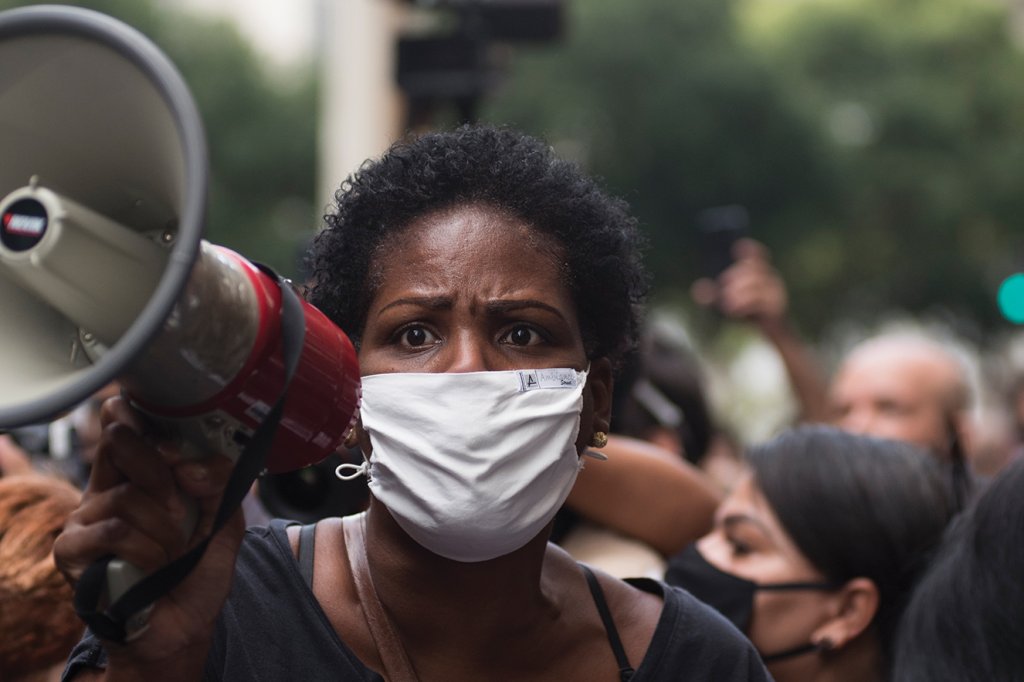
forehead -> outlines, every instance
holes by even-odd
[[[781,524],[757,485],[756,479],[752,473],[746,473],[734,487],[720,505],[716,515],[721,517],[730,514],[741,514],[752,518],[763,524],[773,531],[779,533],[783,532]]]
[[[916,402],[941,401],[944,396],[945,367],[934,358],[894,349],[879,348],[862,350],[853,354],[843,363],[832,385],[832,396],[837,399],[867,399],[890,398]]]
[[[560,249],[553,240],[518,218],[488,206],[464,205],[429,213],[413,221],[403,230],[383,242],[374,259],[373,268],[380,282],[376,292],[377,297],[396,288],[433,289],[458,289],[490,296],[499,296],[524,287],[546,291],[555,298],[568,301],[570,296],[565,280]]]
[[[816,570],[804,556],[786,530],[758,486],[754,474],[748,474],[738,483],[722,503],[716,513],[717,518],[724,520],[730,517],[748,519],[768,536],[780,554],[795,566],[811,571]]]

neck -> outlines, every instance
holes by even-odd
[[[545,631],[539,625],[550,624],[557,620],[562,610],[554,590],[548,589],[545,566],[549,528],[515,552],[489,561],[466,563],[446,559],[426,550],[405,533],[382,504],[372,499],[368,514],[366,535],[368,564],[380,599],[405,643],[416,643],[416,649],[457,645],[461,650],[476,645],[483,652],[489,642],[500,641],[513,632]]]

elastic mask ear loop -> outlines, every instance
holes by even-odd
[[[813,652],[827,651],[828,649],[820,645],[812,643],[801,645],[779,652],[771,654],[761,654],[761,659],[763,663],[767,664],[785,660]]]
[[[356,479],[361,476],[365,476],[369,477],[370,462],[365,459],[362,463],[358,464],[350,463],[343,463],[337,466],[335,470],[335,474],[338,479],[344,481],[350,481]]]
[[[814,652],[822,653],[831,651],[836,647],[829,637],[823,637],[818,641],[796,646],[782,651],[769,654],[759,653],[764,664],[785,660]],[[830,583],[787,583],[771,585],[758,586],[758,589],[781,590],[816,589],[837,589],[843,585],[837,582]]]
[[[363,456],[363,462],[356,464],[349,462],[342,463],[336,467],[335,474],[338,479],[344,481],[350,481],[364,475],[369,479],[369,462],[364,453],[360,452]],[[346,435],[343,443],[350,451],[358,447],[358,415],[353,417],[353,422],[348,433]]]

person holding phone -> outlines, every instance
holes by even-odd
[[[752,323],[776,350],[784,364],[799,405],[801,421],[821,422],[828,421],[827,382],[811,350],[794,329],[788,317],[788,295],[784,280],[772,264],[770,251],[764,244],[746,236],[744,232],[734,230],[729,232],[734,239],[728,242],[720,238],[716,242],[716,249],[725,249],[730,258],[716,276],[699,278],[691,287],[692,298],[700,306],[716,310],[726,318]],[[721,256],[709,256],[713,262],[720,262]]]

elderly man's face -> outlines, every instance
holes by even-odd
[[[830,401],[835,425],[847,431],[910,442],[944,454],[949,449],[950,432],[948,398],[950,381],[954,380],[945,364],[934,358],[876,349],[852,355],[843,365],[832,383]]]

